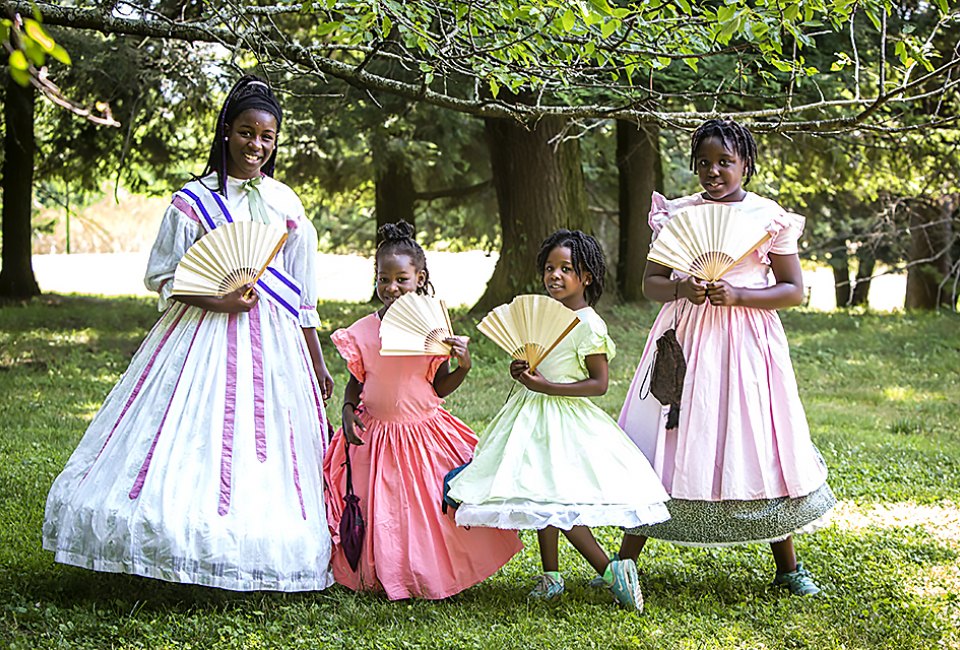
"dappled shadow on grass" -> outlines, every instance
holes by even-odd
[[[938,616],[939,600],[919,596],[904,587],[929,567],[957,560],[957,553],[915,528],[895,532],[870,528],[849,533],[831,527],[799,545],[803,558],[826,590],[820,598],[795,598],[769,586],[773,564],[768,550],[761,546],[714,550],[684,549],[653,541],[641,559],[647,610],[641,617],[615,607],[608,592],[587,587],[588,569],[565,554],[568,591],[557,603],[530,602],[525,595],[537,571],[531,548],[494,578],[444,602],[389,601],[379,594],[355,594],[341,587],[305,594],[237,593],[126,576],[95,573],[38,561],[26,573],[7,567],[2,571],[10,578],[3,592],[6,631],[43,646],[55,640],[67,647],[95,647],[122,639],[131,647],[149,647],[160,640],[173,645],[191,643],[196,647],[246,647],[255,639],[267,647],[344,642],[345,647],[376,648],[404,645],[415,647],[701,647],[705,648],[750,647],[878,647],[925,648],[935,646],[944,633],[944,619]]]

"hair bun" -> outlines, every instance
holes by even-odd
[[[387,223],[381,226],[378,230],[384,241],[397,241],[407,239],[413,239],[414,230],[413,226],[404,220],[401,220],[395,223]]]

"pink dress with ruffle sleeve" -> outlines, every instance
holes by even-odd
[[[363,446],[350,446],[354,492],[359,496],[366,527],[360,564],[356,573],[350,568],[339,545],[338,527],[343,508],[346,474],[344,465],[345,445],[342,430],[338,432],[324,462],[329,525],[335,542],[332,563],[335,580],[353,590],[384,591],[389,599],[411,598],[441,599],[457,593],[491,576],[523,547],[516,532],[482,528],[458,529],[452,513],[441,513],[442,481],[448,471],[471,460],[477,441],[476,433],[444,409],[432,383],[436,372],[446,358],[425,356],[387,357],[380,356],[379,317],[375,312],[331,336],[352,375],[363,384],[358,414],[366,429],[356,433],[365,441]]]

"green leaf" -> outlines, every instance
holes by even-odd
[[[942,15],[948,15],[949,11],[947,0],[934,0],[936,4]]]
[[[602,13],[606,15],[609,15],[613,12],[607,0],[591,0],[590,3],[595,9]]]
[[[383,15],[381,33],[384,38],[388,38],[392,29],[392,22],[388,15]]]
[[[72,60],[68,53],[61,45],[57,44],[50,53],[51,56],[58,61],[66,65],[72,65]]]
[[[601,26],[601,34],[604,39],[609,38],[613,33],[619,29],[621,25],[621,20],[614,18],[612,18],[607,21]]]
[[[10,67],[10,73],[15,82],[24,87],[29,86],[31,78],[28,72],[16,68]]]
[[[24,35],[23,39],[23,51],[30,60],[37,66],[42,66],[45,62],[46,54],[42,47],[34,40]]]
[[[489,86],[492,96],[497,99],[500,90],[500,86],[496,80],[492,77],[488,79]]]
[[[29,65],[24,54],[21,50],[14,50],[9,57],[9,64],[12,70],[28,71]]]
[[[785,19],[791,21],[795,21],[799,15],[800,7],[798,4],[793,4],[786,7],[784,11],[784,15]]]
[[[562,19],[562,25],[564,30],[568,32],[572,30],[576,23],[576,17],[572,9],[567,9],[567,11],[563,14]]]
[[[321,24],[317,29],[315,33],[319,36],[323,36],[328,35],[338,30],[342,25],[342,23],[338,21],[332,21]]]
[[[687,0],[677,0],[677,3],[680,7],[684,14],[691,15],[691,6]]]
[[[29,18],[24,20],[24,29],[27,35],[33,40],[47,53],[51,52],[56,44],[54,40],[49,36],[38,22]]]
[[[778,59],[773,59],[769,62],[779,70],[783,72],[790,72],[792,69],[792,65],[788,62]]]
[[[683,58],[683,63],[690,67],[694,72],[698,72],[698,62],[696,58]]]

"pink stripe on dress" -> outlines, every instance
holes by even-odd
[[[183,316],[186,310],[186,306],[184,304],[181,309],[162,337],[144,369],[137,381],[120,414],[108,435],[97,455],[85,473],[81,481],[85,479],[102,454],[125,415],[141,390],[146,378],[150,372],[157,357]],[[162,319],[155,327],[160,326],[162,322]]]
[[[232,313],[228,316],[227,335],[227,370],[221,459],[220,488],[218,514],[222,516],[228,513],[230,504],[232,473],[232,459],[236,412],[237,364],[238,314]]]
[[[150,448],[136,479],[134,484],[129,494],[129,498],[132,500],[138,497],[143,487],[146,475],[148,470],[159,438],[170,410],[173,400],[176,395],[178,386],[191,351],[207,312],[203,310],[200,317],[184,358],[184,362],[161,421]]]
[[[321,434],[320,434],[322,457],[326,454],[328,444],[327,435],[327,425],[325,413],[317,389],[318,382],[314,380],[315,376],[315,372],[312,364],[307,356],[305,349],[306,345],[300,340],[300,351],[308,373],[311,378],[310,383],[317,413]]]
[[[256,307],[249,312],[254,396],[254,419],[256,454],[258,459],[261,463],[266,461],[265,410],[263,362],[262,336],[260,314],[260,308]]]
[[[179,196],[174,196],[172,203],[179,210],[195,222],[200,223],[200,219],[191,205]]]
[[[301,487],[298,466],[293,427],[290,418],[289,411],[287,415],[289,432],[289,438],[293,467],[293,476],[294,484],[298,497],[303,520],[307,519]]]

